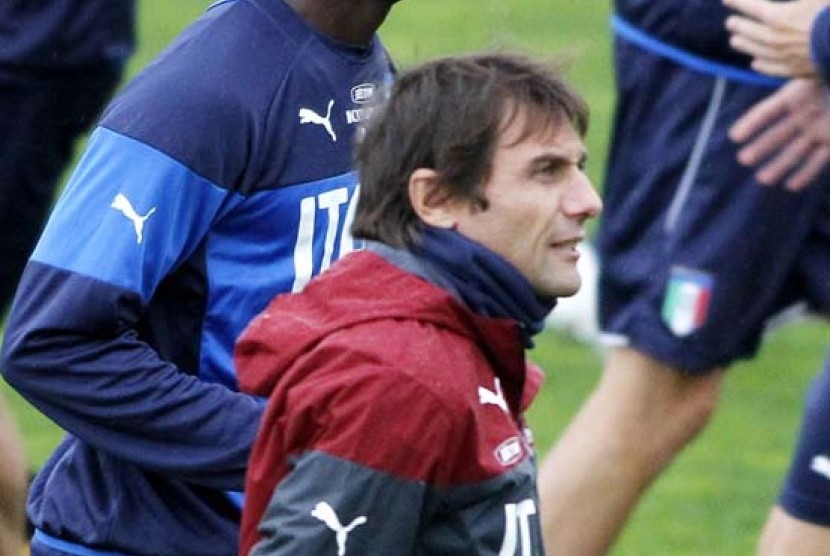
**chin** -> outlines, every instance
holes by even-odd
[[[535,275],[526,274],[526,277],[534,276],[537,279],[528,278],[536,294],[541,297],[552,298],[569,297],[575,295],[579,290],[582,284],[581,276],[577,269],[576,265],[556,265],[556,267],[549,267],[543,271],[536,272]]]
[[[569,283],[565,284],[561,283],[553,284],[542,284],[538,287],[534,288],[537,295],[541,297],[554,298],[559,298],[570,297],[576,294],[579,290],[580,286],[579,281],[575,284]]]
[[[574,286],[564,287],[560,287],[555,297],[560,298],[565,298],[574,296],[578,292],[580,288],[579,284]]]
[[[557,298],[562,297],[570,297],[576,294],[580,289],[582,282],[579,274],[574,271],[574,275],[569,280],[559,281],[550,288],[557,293],[552,294]]]

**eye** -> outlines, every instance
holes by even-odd
[[[543,182],[556,182],[566,178],[573,171],[584,172],[587,159],[586,152],[578,153],[574,156],[568,156],[556,154],[552,154],[541,156],[533,160],[529,168],[529,176],[533,179]]]
[[[534,166],[532,173],[534,177],[544,180],[549,180],[557,178],[563,175],[569,166],[565,161],[559,160],[544,160],[546,161],[541,161]]]

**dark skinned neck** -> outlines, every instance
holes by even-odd
[[[372,37],[383,22],[391,6],[389,0],[285,0],[298,14],[321,33],[338,42],[354,46],[363,47],[370,45]]]

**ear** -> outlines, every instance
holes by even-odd
[[[429,168],[417,168],[410,176],[408,184],[409,199],[414,211],[424,223],[434,227],[449,229],[453,228],[457,225],[456,213],[458,204],[448,192],[443,189],[438,173],[434,170]]]

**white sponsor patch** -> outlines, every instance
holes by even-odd
[[[515,463],[521,459],[523,452],[522,443],[520,437],[513,437],[504,441],[495,449],[494,454],[499,463],[504,466],[509,466]]]
[[[346,119],[348,124],[355,124],[363,122],[368,120],[371,116],[375,108],[370,106],[360,108],[346,110]]]
[[[376,91],[376,86],[372,83],[362,83],[364,84],[357,85],[351,88],[350,95],[353,102],[357,104],[365,104],[370,102],[374,99]]]

